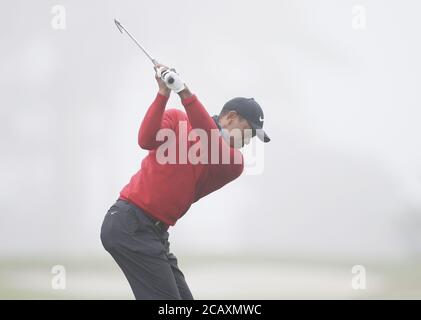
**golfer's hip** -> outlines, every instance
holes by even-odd
[[[106,251],[117,251],[126,250],[135,251],[151,255],[160,255],[165,253],[169,247],[168,238],[169,235],[167,231],[158,227],[152,218],[145,213],[142,209],[124,200],[119,199],[108,210],[103,222],[101,229],[101,240]]]

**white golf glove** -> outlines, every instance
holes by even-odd
[[[184,89],[185,89],[185,85],[183,81],[180,79],[179,75],[176,71],[175,69],[171,68],[172,69],[167,69],[163,67],[161,67],[157,69],[157,75],[165,82],[167,87],[172,90],[178,93]]]

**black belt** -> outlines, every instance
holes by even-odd
[[[146,214],[146,216],[154,225],[157,228],[162,232],[164,232],[168,230],[169,226],[163,222],[154,218],[149,215]]]
[[[133,206],[137,209],[141,211],[153,224],[159,231],[164,232],[168,230],[169,226],[163,222],[157,219],[156,219],[150,215],[141,208],[129,201],[125,199],[121,198],[119,198],[118,201],[122,201],[126,203],[131,206]]]

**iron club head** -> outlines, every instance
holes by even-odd
[[[114,21],[118,29],[122,34],[123,32],[122,27],[120,23],[117,19],[114,19]]]

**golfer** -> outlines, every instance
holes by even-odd
[[[250,142],[251,138],[257,135],[264,143],[270,140],[262,128],[264,115],[260,105],[252,98],[235,98],[227,102],[218,116],[211,117],[198,99],[178,77],[171,85],[160,77],[169,70],[176,71],[158,63],[155,68],[159,91],[146,113],[140,127],[138,135],[138,143],[141,148],[148,150],[148,155],[142,160],[140,170],[133,175],[128,184],[121,190],[119,197],[106,214],[101,229],[101,240],[104,247],[111,255],[123,272],[129,283],[136,299],[193,299],[192,294],[178,265],[176,256],[170,252],[170,248],[168,228],[175,225],[176,221],[184,215],[193,203],[210,193],[219,189],[241,175],[244,167],[242,155],[239,149]],[[172,108],[165,110],[171,91],[177,92],[186,112]],[[171,153],[171,148],[175,148],[176,162],[163,163],[162,159],[166,153]],[[195,161],[188,150],[199,146],[203,161]],[[205,143],[195,131],[205,132],[209,138]],[[211,139],[212,131],[216,132],[216,139]],[[228,157],[229,162],[222,159],[223,155]],[[170,131],[174,134],[161,134]]]

